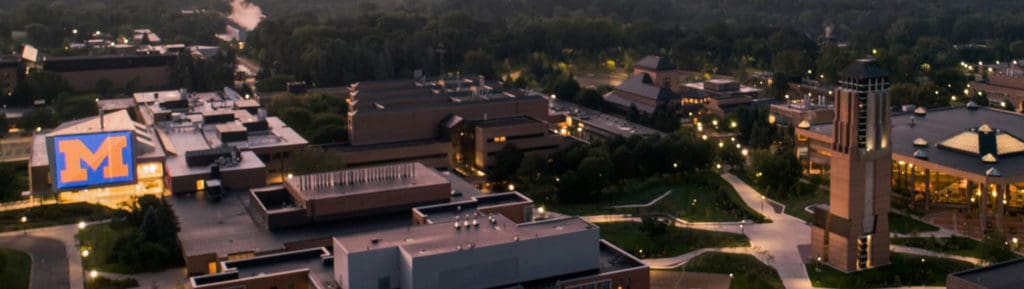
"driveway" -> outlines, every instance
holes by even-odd
[[[69,288],[69,265],[64,243],[56,239],[44,237],[38,237],[27,235],[0,236],[0,247],[19,250],[27,252],[32,257],[30,289],[38,289]]]

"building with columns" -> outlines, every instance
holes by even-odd
[[[830,266],[845,272],[857,271],[889,264],[889,237],[888,214],[890,207],[891,184],[885,181],[891,175],[892,150],[888,87],[889,83],[888,72],[880,68],[873,60],[863,59],[850,65],[840,72],[840,86],[837,90],[834,106],[835,115],[832,130],[830,153],[831,170],[830,197],[828,209],[815,209],[811,225],[812,254]]]
[[[976,237],[982,236],[985,230],[997,230],[1010,237],[1021,237],[1023,223],[1020,215],[1024,212],[1024,154],[1024,143],[1019,136],[1024,136],[1024,114],[969,104],[961,106],[928,110],[919,108],[910,113],[892,115],[892,140],[893,158],[891,168],[894,204],[902,208],[921,211],[942,225]],[[827,172],[835,169],[835,165],[829,163],[830,151],[823,149],[830,146],[834,129],[830,123],[803,126],[796,128],[798,156],[810,172]]]

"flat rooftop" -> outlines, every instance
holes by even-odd
[[[632,268],[643,266],[647,266],[643,262],[607,241],[601,239],[599,250],[600,265],[599,269],[601,273],[612,272]]]
[[[285,180],[286,185],[293,188],[297,188],[305,200],[313,200],[333,197],[341,195],[369,194],[386,191],[391,191],[412,188],[445,184],[449,181],[433,169],[427,167],[417,162],[412,163],[392,164],[357,168],[331,172],[294,176]]]
[[[1024,283],[1024,274],[1020,274],[1024,271],[1024,258],[1004,262],[989,266],[952,274],[955,277],[978,285],[982,288],[993,289],[1012,289],[1021,288],[1021,284]]]
[[[486,215],[475,218],[477,226],[471,225],[456,230],[454,223],[439,223],[414,226],[408,228],[377,231],[371,233],[354,235],[334,238],[335,242],[348,253],[364,252],[384,248],[397,247],[415,257],[449,253],[471,246],[478,248],[505,244],[515,242],[590,230],[599,230],[598,227],[578,217],[569,217],[518,224],[499,214],[495,214],[493,224]]]
[[[532,204],[532,200],[525,196],[517,192],[506,192],[502,193],[495,193],[477,196],[473,197],[468,200],[459,201],[442,204],[425,206],[414,208],[414,211],[423,214],[430,223],[443,223],[455,221],[459,216],[471,215],[475,215],[480,209],[497,206],[507,205],[520,203],[525,204]]]
[[[323,239],[328,241],[331,237],[370,232],[383,229],[404,228],[411,225],[411,212],[324,223],[270,231],[255,222],[248,212],[249,204],[248,192],[226,192],[221,201],[215,202],[193,195],[180,195],[170,196],[165,199],[173,208],[179,219],[181,230],[178,235],[185,256],[191,256],[214,253],[220,258],[234,253],[253,252],[262,252],[285,249],[285,244],[293,242]]]
[[[893,153],[911,158],[918,149],[925,151],[929,159],[919,161],[932,163],[978,175],[985,176],[988,169],[996,167],[1003,177],[1015,177],[1024,176],[1024,154],[999,156],[997,163],[984,163],[979,156],[938,147],[939,143],[970,130],[978,128],[985,124],[991,127],[1019,137],[1024,135],[1024,114],[985,107],[970,109],[962,106],[928,110],[924,116],[907,113],[892,115]],[[833,127],[831,123],[814,124],[806,130],[831,138],[833,134]],[[927,147],[916,147],[913,142],[920,137],[928,142]],[[915,125],[909,125],[912,118]]]
[[[524,116],[516,116],[514,117],[503,118],[495,119],[483,120],[475,122],[474,125],[478,127],[485,128],[489,128],[506,126],[526,124],[537,123],[543,123],[537,120]]]
[[[565,112],[575,120],[583,123],[588,127],[595,127],[601,130],[628,138],[633,135],[662,135],[663,133],[654,129],[632,122],[620,117],[590,109],[573,103],[557,99],[551,101],[551,110],[558,112]]]

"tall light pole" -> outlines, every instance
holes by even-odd
[[[760,209],[762,216],[764,215],[763,208],[764,208],[764,204],[766,199],[766,197],[762,195],[761,198],[761,205]]]

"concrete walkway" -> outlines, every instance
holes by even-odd
[[[674,226],[680,228],[687,228],[711,231],[726,232],[740,234],[744,231],[740,226],[741,222],[689,222],[683,219],[675,218],[674,222]],[[589,222],[597,224],[601,223],[624,222],[642,222],[642,218],[629,215],[593,215],[589,216],[579,216]],[[746,227],[752,224],[746,223]]]
[[[616,209],[640,208],[644,208],[649,207],[660,201],[672,193],[672,190],[668,190],[660,196],[645,204],[631,204],[614,206],[611,208]]]
[[[744,232],[750,240],[752,246],[762,248],[771,256],[769,265],[777,270],[784,284],[787,289],[813,289],[804,265],[804,261],[797,246],[809,244],[810,236],[810,228],[803,220],[772,210],[768,210],[763,213],[766,218],[771,219],[773,223],[747,225]],[[721,177],[735,189],[743,201],[751,208],[756,208],[761,205],[762,195],[737,177],[729,173],[722,173]]]
[[[68,276],[68,265],[66,253],[63,249],[63,243],[53,238],[17,234],[0,237],[0,247],[5,248],[23,251],[29,254],[31,258],[29,289],[35,289],[65,288],[69,285]]]
[[[0,238],[7,240],[22,238],[42,238],[55,240],[61,243],[50,247],[56,248],[63,247],[63,252],[52,252],[52,248],[45,252],[33,250],[27,253],[33,256],[33,283],[31,288],[59,288],[84,289],[83,273],[81,264],[81,256],[78,250],[74,236],[78,231],[77,224],[66,225],[0,233]],[[43,272],[38,275],[47,278],[53,277],[55,284],[44,287],[38,287],[35,280],[36,272]],[[42,261],[40,256],[47,256],[45,266],[56,268],[52,270],[36,270],[36,263]],[[49,274],[56,274],[60,272],[66,272],[66,278]],[[10,244],[0,240],[0,246],[6,246]],[[60,255],[64,255],[56,259]]]
[[[951,259],[970,263],[979,266],[985,265],[989,262],[976,258],[949,254],[931,251],[919,248],[896,245],[890,245],[890,250],[891,252],[915,255],[940,258]]]
[[[683,265],[695,257],[707,252],[718,252],[744,254],[751,254],[754,250],[750,247],[729,247],[725,248],[706,248],[695,250],[679,256],[664,258],[646,259],[640,260],[652,269],[667,270],[676,268]]]

